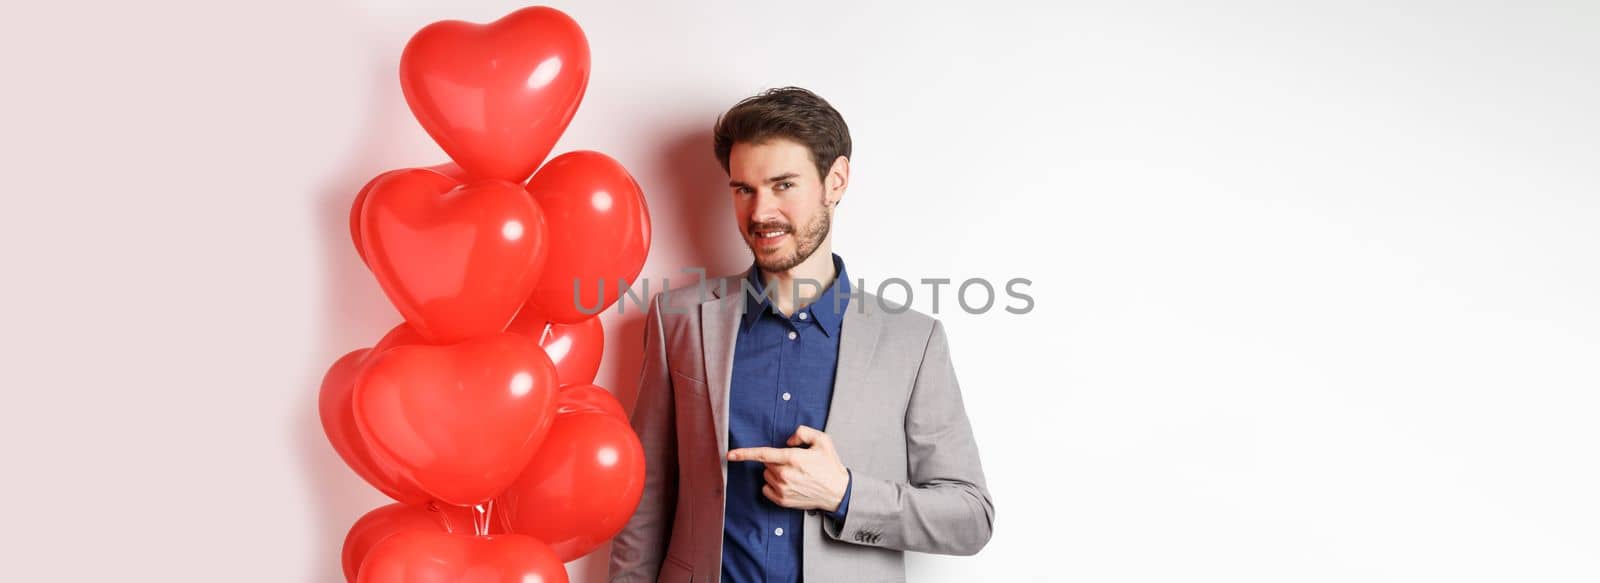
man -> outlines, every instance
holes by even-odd
[[[645,448],[647,471],[644,495],[631,520],[614,541],[609,573],[613,582],[789,582],[904,581],[903,551],[971,555],[990,539],[994,512],[940,322],[852,287],[841,257],[832,253],[831,223],[849,180],[850,137],[843,119],[825,100],[802,88],[773,89],[741,101],[717,120],[714,150],[728,174],[736,223],[755,260],[747,272],[665,292],[654,297],[647,318],[643,372],[631,421]]]

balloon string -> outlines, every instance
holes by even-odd
[[[550,337],[551,333],[553,324],[549,321],[546,321],[542,332],[540,338],[539,342],[542,346]]]
[[[493,499],[473,506],[474,528],[477,536],[487,536],[489,532],[490,517],[492,512]]]

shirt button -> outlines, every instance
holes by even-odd
[[[783,528],[779,527],[774,529],[774,534],[777,536],[782,536],[784,532]]]
[[[788,332],[787,337],[791,340],[795,340],[798,336],[797,332],[793,331],[789,331],[791,332]]]
[[[799,315],[799,319],[804,320],[808,319],[808,314],[805,312],[801,312]]]
[[[784,392],[781,396],[782,400],[787,401],[791,400],[791,394],[788,392]]]

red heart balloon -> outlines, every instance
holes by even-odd
[[[434,345],[423,338],[412,326],[403,322],[390,329],[372,348],[373,354],[381,353],[397,346],[408,345]]]
[[[568,583],[568,578],[563,565],[547,545],[529,536],[513,534],[480,537],[414,530],[395,533],[373,547],[362,564],[357,581],[361,583]]]
[[[538,341],[539,345],[555,365],[561,387],[591,383],[597,374],[604,345],[604,335],[601,323],[596,317],[576,324],[551,324],[525,308],[507,327],[505,331],[525,335]],[[390,330],[372,349],[375,354],[400,345],[432,345],[408,324],[401,323]]]
[[[466,182],[472,180],[461,167],[453,162],[446,162],[427,167],[425,169],[442,174],[458,182]]]
[[[475,530],[473,510],[469,508],[444,505],[428,505],[390,504],[370,511],[361,517],[349,530],[342,549],[341,562],[346,581],[352,583],[357,580],[358,568],[373,546],[396,533],[411,530],[465,534],[473,534]],[[504,529],[499,527],[499,521],[490,521],[489,534],[503,533]]]
[[[529,302],[542,314],[557,323],[579,323],[614,303],[642,269],[652,239],[649,213],[639,185],[620,163],[604,154],[592,151],[573,151],[554,158],[534,175],[526,187],[545,213],[550,235],[549,258]]]
[[[538,168],[570,122],[586,90],[590,69],[590,54],[586,36],[574,20],[560,11],[546,6],[520,9],[486,25],[452,20],[432,23],[414,34],[403,50],[399,67],[404,98],[423,127],[449,156],[471,176],[522,182]]]
[[[384,494],[398,501],[416,504],[427,502],[430,497],[390,468],[385,466],[374,458],[364,438],[360,435],[352,407],[352,394],[357,376],[368,361],[374,350],[365,348],[350,352],[336,361],[327,372],[322,383],[319,396],[319,413],[325,433],[336,452],[353,471]]]
[[[581,412],[597,412],[611,415],[626,423],[630,421],[622,405],[608,390],[592,384],[565,385],[558,391],[557,404],[557,415]]]
[[[409,323],[430,342],[444,344],[502,331],[519,309],[537,280],[546,256],[546,223],[542,212],[516,184],[495,180],[473,182],[443,191],[434,172],[406,172],[380,178],[369,191],[362,209],[361,226],[368,262],[385,293]]]
[[[619,532],[633,514],[641,497],[644,482],[645,466],[641,444],[628,423],[611,414],[590,412],[575,412],[558,415],[548,440],[515,482],[501,496],[497,511],[503,512],[509,531],[534,537],[549,544],[562,561],[572,561],[590,552]]]
[[[540,345],[555,364],[562,386],[592,383],[599,369],[604,345],[604,333],[599,318],[589,318],[575,324],[551,323],[530,306],[526,306],[507,327],[506,331],[524,334],[539,340]]]
[[[354,413],[360,431],[380,463],[396,469],[403,477],[443,503],[465,506],[487,501],[511,483],[543,442],[554,417],[558,384],[554,366],[530,337],[501,332],[445,346],[402,345],[377,354],[357,378],[353,399]]]
[[[411,168],[392,170],[378,175],[361,188],[354,200],[349,218],[349,225],[353,242],[359,256],[365,264],[367,260],[360,227],[362,209],[369,192],[380,180],[396,174],[415,173],[411,180],[427,184],[441,192],[458,185],[461,179],[458,175],[452,175],[442,168],[445,164],[427,168]]]

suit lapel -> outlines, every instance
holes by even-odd
[[[728,407],[733,359],[737,340],[738,325],[744,310],[743,294],[736,278],[721,280],[721,286],[710,289],[714,298],[701,304],[701,332],[710,405],[713,413],[714,429],[718,447],[719,459],[725,459],[728,451]],[[722,463],[722,483],[726,484],[726,463]]]
[[[731,376],[739,324],[745,308],[744,294],[740,285],[743,276],[734,276],[723,280],[709,290],[714,298],[700,304],[702,348],[705,362],[709,403],[712,411],[719,458],[725,460],[728,449],[729,402],[731,387]],[[881,320],[870,300],[863,295],[851,298],[842,321],[840,343],[833,394],[824,431],[834,435],[851,426],[847,418],[853,412],[862,410],[869,389],[867,382],[882,324]],[[727,464],[722,463],[722,478],[725,485]]]
[[[860,411],[870,389],[867,382],[882,323],[866,296],[862,295],[850,299],[841,325],[840,342],[833,392],[824,431],[835,437],[851,425],[846,417],[853,412]]]

